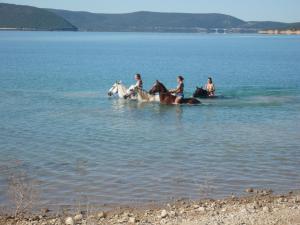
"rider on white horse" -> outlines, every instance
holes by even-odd
[[[137,100],[143,102],[151,102],[156,101],[154,102],[159,102],[159,96],[157,95],[151,95],[143,89],[143,83],[140,74],[136,74],[135,78],[137,82],[136,83],[135,85],[132,85],[127,89],[125,85],[123,85],[121,81],[116,81],[110,89],[109,89],[108,94],[109,96],[118,95],[120,99],[121,98],[127,98],[133,100]]]
[[[126,96],[124,96],[125,98],[130,97],[131,97],[135,96],[137,91],[142,90],[143,90],[143,82],[141,78],[141,76],[138,72],[135,76],[136,84],[129,87],[129,94],[128,92]]]

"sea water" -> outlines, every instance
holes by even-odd
[[[0,32],[0,205],[6,205],[9,201],[10,177],[17,173],[25,174],[28,180],[34,181],[34,186],[39,192],[41,203],[45,205],[69,205],[83,196],[92,204],[119,204],[142,203],[182,198],[225,197],[232,194],[242,194],[245,188],[270,188],[280,193],[300,188],[300,36],[228,35],[121,33],[49,32]],[[141,103],[107,96],[107,91],[117,79],[128,85],[135,83],[134,74],[138,72],[142,74],[145,89],[149,90],[157,79],[170,88],[176,87],[176,75],[183,75],[185,79],[185,96],[191,96],[196,86],[205,84],[209,75],[214,79],[219,99],[203,100],[200,106],[169,106],[156,103]]]

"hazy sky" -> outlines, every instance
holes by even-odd
[[[97,12],[114,13],[140,11],[142,10],[147,11],[174,12],[211,13],[212,12],[229,14],[244,20],[268,20],[290,22],[300,22],[300,0],[8,0],[0,1],[1,2],[30,5],[40,7],[62,9]]]

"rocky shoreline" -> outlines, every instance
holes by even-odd
[[[107,211],[100,211],[88,212],[88,210],[83,210],[73,214],[67,214],[53,215],[50,210],[45,209],[37,215],[26,215],[18,216],[0,215],[0,225],[76,225],[74,224],[88,225],[134,224],[146,225],[155,224],[166,224],[171,225],[175,224],[186,225],[263,225],[295,225],[300,224],[300,192],[292,192],[282,195],[274,195],[270,190],[254,190],[250,188],[246,190],[247,195],[242,197],[237,197],[233,196],[229,198],[216,200],[210,199],[196,201],[184,200],[180,200],[170,203],[157,206],[131,207],[122,207]]]

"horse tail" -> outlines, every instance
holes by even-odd
[[[150,98],[148,92],[147,92],[144,90],[139,89],[138,92],[140,97],[142,101],[150,101]]]

